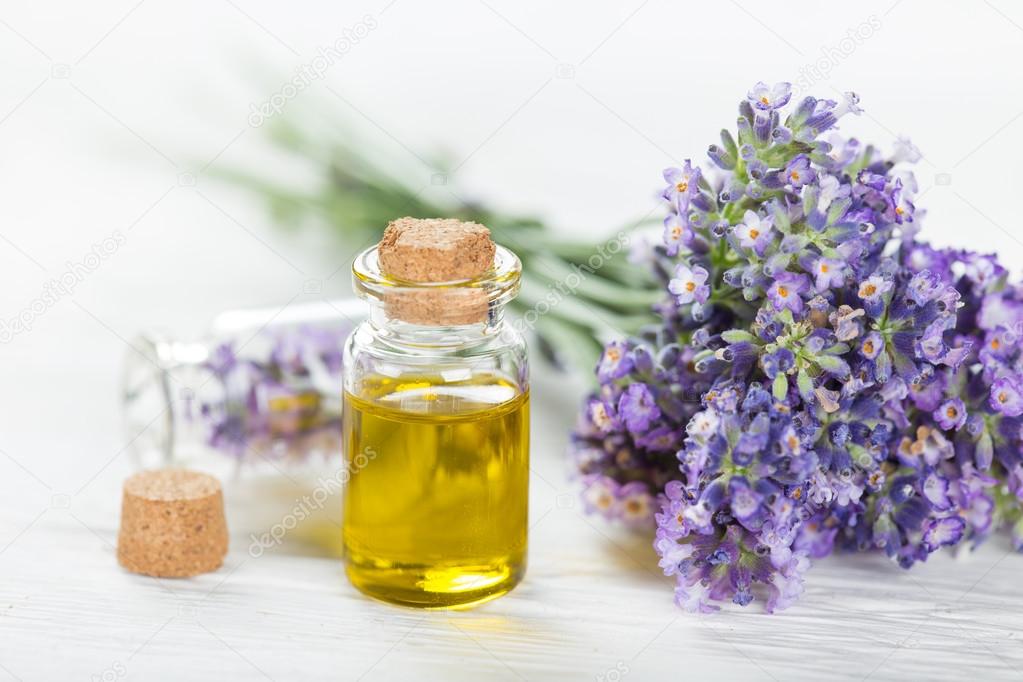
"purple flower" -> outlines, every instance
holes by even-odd
[[[879,333],[875,332],[871,332],[861,341],[859,349],[861,354],[868,360],[875,360],[885,347],[885,342]]]
[[[588,491],[589,506],[608,508],[611,519],[648,528],[650,501],[659,494],[654,545],[664,572],[676,578],[676,601],[686,609],[707,613],[726,601],[744,606],[766,595],[768,611],[786,607],[799,596],[809,561],[838,549],[881,550],[906,569],[943,546],[979,542],[1000,525],[1011,527],[1015,544],[1023,546],[1023,290],[994,256],[929,245],[918,238],[922,218],[911,202],[917,183],[901,165],[919,154],[903,143],[888,157],[877,146],[835,137],[820,139],[844,114],[860,112],[854,94],[837,101],[805,97],[782,116],[791,89],[760,84],[739,105],[738,132],[725,132],[709,154],[714,163],[706,182],[690,164],[666,173],[671,214],[665,222],[665,247],[651,249],[641,264],[671,292],[655,308],[660,323],[642,327],[636,337],[606,350],[597,371],[600,384],[573,438],[577,464],[587,481],[609,479]],[[688,258],[680,265],[676,255],[685,248]]]
[[[642,433],[648,430],[653,422],[661,417],[661,412],[656,403],[653,395],[648,386],[642,383],[633,383],[628,387],[619,400],[618,411],[628,430],[634,433]]]
[[[338,440],[341,416],[329,394],[329,388],[340,382],[343,344],[349,330],[347,326],[296,323],[266,330],[262,335],[260,349],[243,354],[231,341],[214,346],[202,367],[211,373],[218,388],[200,397],[195,413],[187,416],[198,420],[207,444],[239,459],[260,451],[299,458],[314,453],[328,453],[340,447]]]
[[[804,574],[810,565],[809,559],[802,553],[793,553],[791,557],[780,566],[778,571],[772,574],[770,595],[766,607],[767,612],[771,613],[788,608],[800,597],[804,590],[803,581]]]
[[[663,240],[666,246],[666,251],[668,255],[673,257],[677,255],[682,246],[688,246],[692,241],[694,233],[688,222],[687,218],[675,213],[671,213],[664,219],[664,227]]]
[[[850,113],[858,116],[864,111],[859,105],[860,97],[854,92],[848,91],[843,93],[842,102],[836,105],[831,112],[836,119],[840,118]]]
[[[815,277],[815,285],[817,291],[822,292],[834,287],[841,286],[844,282],[844,276],[845,264],[842,260],[827,258],[822,256],[815,261],[813,268],[813,273]]]
[[[857,182],[861,185],[879,192],[883,190],[886,184],[886,177],[867,169],[862,169],[857,175]]]
[[[885,279],[878,275],[873,275],[860,283],[857,294],[862,301],[866,304],[875,303],[879,301],[883,295],[892,290],[894,284],[890,281]]]
[[[1009,299],[1003,294],[987,294],[984,298],[977,319],[977,324],[981,329],[990,330],[1000,326],[1017,329],[1023,331],[1023,301]]]
[[[934,411],[932,416],[942,429],[949,430],[959,430],[965,423],[968,415],[965,405],[960,398],[953,398],[946,401],[942,404]]]
[[[835,176],[830,175],[826,175],[819,178],[819,195],[817,201],[817,210],[822,213],[826,212],[834,201],[847,197],[850,193],[849,185],[841,183]]]
[[[585,510],[589,513],[597,513],[609,520],[614,519],[617,508],[619,485],[612,478],[601,476],[595,476],[586,481],[582,498]]]
[[[654,545],[656,550],[660,556],[659,565],[666,576],[677,575],[682,571],[685,564],[692,555],[695,549],[693,545],[688,543],[679,543],[675,538],[662,534],[659,530]]]
[[[1017,417],[1023,414],[1023,392],[1019,378],[1006,376],[999,379],[993,383],[990,391],[989,404],[992,409],[1004,415],[1011,417]]]
[[[945,518],[928,520],[924,529],[923,546],[927,551],[932,552],[943,546],[957,544],[962,538],[967,523],[960,517],[954,516]]]
[[[908,291],[909,295],[917,304],[922,306],[935,299],[944,288],[940,278],[936,273],[932,273],[927,268],[913,275],[908,286]]]
[[[680,439],[680,433],[678,429],[668,425],[663,425],[652,429],[642,434],[635,436],[636,445],[650,451],[669,452],[673,452],[677,450]]]
[[[634,481],[620,487],[617,493],[617,505],[619,509],[618,516],[627,525],[642,528],[647,528],[653,520],[654,514],[654,499],[650,494],[645,483]]]
[[[747,98],[750,103],[755,109],[763,111],[768,111],[779,108],[788,103],[791,97],[791,83],[783,82],[776,83],[772,88],[763,82],[758,82],[748,93]]]
[[[622,378],[632,370],[633,363],[627,344],[619,341],[615,341],[608,344],[605,348],[597,368],[597,375],[601,383]]]
[[[692,167],[690,160],[687,158],[682,168],[668,168],[663,171],[663,176],[668,185],[663,194],[664,198],[671,203],[675,211],[680,215],[684,215],[688,212],[691,199],[696,195],[701,172],[699,168]]]
[[[943,398],[946,385],[944,375],[938,374],[928,381],[923,383],[911,383],[909,387],[910,391],[909,396],[917,408],[924,411],[929,412],[936,410]]]
[[[593,398],[588,402],[587,413],[589,420],[600,432],[607,433],[611,432],[618,428],[619,424],[617,415],[608,406],[603,400],[597,398]]]
[[[816,178],[816,172],[811,168],[809,159],[806,155],[800,154],[793,158],[786,166],[784,170],[784,182],[793,188],[798,189],[809,183],[812,183]]]
[[[788,272],[783,272],[776,277],[767,294],[775,309],[779,311],[786,309],[798,314],[803,310],[803,301],[800,294],[809,289],[809,279],[804,275]]]
[[[729,491],[731,499],[731,514],[748,529],[755,530],[759,528],[760,522],[763,517],[761,505],[763,500],[753,489],[745,478],[739,477],[733,477],[729,483]]]
[[[946,329],[942,320],[937,320],[928,326],[920,337],[918,343],[917,354],[932,363],[938,364],[946,353],[947,348],[944,342],[944,337]]]
[[[762,356],[762,366],[765,374],[769,379],[773,379],[780,374],[785,374],[795,365],[795,356],[792,351],[787,348],[781,347],[771,353]]]
[[[908,200],[907,193],[901,180],[896,180],[891,199],[895,222],[899,224],[906,222],[912,222],[915,209],[914,205]]]
[[[206,363],[212,372],[220,376],[226,376],[230,371],[236,367],[239,362],[232,343],[224,343],[217,346],[212,350]]]
[[[952,508],[953,504],[949,496],[950,485],[948,480],[934,472],[932,472],[925,478],[922,490],[923,495],[934,508],[940,511],[946,511]]]
[[[744,215],[743,222],[735,227],[736,234],[742,247],[752,249],[758,256],[762,256],[772,239],[772,220],[769,216],[761,218],[757,213],[747,210]]]
[[[676,266],[674,278],[670,280],[668,290],[674,294],[679,305],[683,305],[694,302],[704,303],[709,299],[710,289],[706,284],[709,274],[707,270],[701,266],[697,265],[691,268],[681,262]]]

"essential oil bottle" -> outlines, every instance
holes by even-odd
[[[504,307],[518,293],[521,264],[512,252],[493,243],[485,226],[453,220],[404,218],[390,223],[381,243],[358,255],[353,266],[353,284],[358,295],[369,303],[369,316],[348,339],[344,357],[343,433],[349,478],[344,501],[343,531],[347,574],[352,584],[368,595],[392,603],[425,608],[458,608],[480,603],[507,593],[524,577],[527,542],[529,411],[528,372],[524,339],[504,319]]]

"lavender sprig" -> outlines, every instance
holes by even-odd
[[[296,458],[304,460],[317,453],[327,458],[340,452],[340,394],[343,344],[349,330],[344,324],[325,327],[301,325],[264,334],[272,337],[255,344],[260,350],[244,352],[234,340],[227,340],[215,346],[204,364],[212,379],[198,401],[197,411],[189,416],[201,425],[208,446],[242,460],[247,457]]]
[[[573,441],[590,507],[639,527],[656,526],[655,543],[665,574],[676,576],[676,601],[689,610],[710,611],[726,600],[745,606],[762,593],[769,611],[787,607],[799,596],[810,561],[839,549],[880,550],[906,568],[943,546],[980,543],[999,522],[1011,526],[1016,546],[1023,546],[1023,363],[1019,341],[1023,325],[1023,295],[994,257],[932,247],[917,238],[921,214],[912,203],[916,182],[904,166],[919,154],[904,141],[891,157],[832,132],[841,117],[859,111],[858,98],[849,92],[841,102],[807,97],[788,108],[790,86],[758,83],[740,105],[735,134],[722,130],[722,144],[709,147],[709,173],[691,163],[666,171],[664,243],[648,259],[656,274],[666,272],[668,299],[658,309],[663,324],[648,333],[607,346],[597,374],[601,387],[589,402]],[[659,496],[660,513],[650,514],[650,499]]]

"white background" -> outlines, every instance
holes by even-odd
[[[314,227],[296,235],[277,231],[257,202],[210,177],[213,169],[239,165],[303,186],[309,169],[281,165],[249,121],[250,107],[277,92],[292,73],[368,16],[376,27],[281,113],[355,132],[372,154],[437,201],[472,196],[511,212],[537,214],[567,233],[594,236],[655,210],[661,169],[688,157],[699,160],[722,126],[733,127],[737,102],[756,80],[796,80],[818,68],[811,92],[824,97],[855,89],[867,113],[842,129],[890,150],[896,135],[909,135],[925,155],[918,168],[925,229],[934,241],[998,252],[1017,275],[1023,248],[1018,221],[1023,133],[1023,8],[1006,0],[958,2],[897,1],[844,3],[680,2],[567,3],[457,2],[293,2],[127,0],[123,1],[3,3],[0,11],[0,320],[14,319],[41,295],[41,288],[117,230],[127,242],[0,352],[0,679],[88,678],[115,669],[137,678],[324,675],[387,680],[411,673],[542,679],[560,673],[588,680],[621,673],[638,680],[703,671],[779,679],[822,671],[853,676],[954,675],[958,663],[992,675],[1020,675],[1018,559],[997,541],[963,563],[940,557],[908,576],[878,558],[830,559],[811,571],[807,597],[787,614],[769,619],[753,609],[705,620],[682,616],[671,606],[671,583],[652,574],[650,549],[556,504],[573,490],[560,457],[579,393],[541,380],[534,440],[533,564],[528,581],[511,596],[475,612],[448,617],[393,610],[363,601],[343,582],[335,560],[279,553],[247,564],[243,548],[228,558],[236,570],[162,588],[120,572],[113,557],[120,480],[130,471],[119,421],[117,386],[127,339],[154,325],[191,337],[222,309],[289,302],[309,280],[322,282],[325,296],[346,293],[345,253]],[[442,151],[457,169],[444,187],[431,185],[433,154]],[[866,24],[870,36],[853,43],[844,38]]]

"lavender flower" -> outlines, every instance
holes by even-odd
[[[961,399],[957,397],[947,400],[936,409],[932,415],[934,420],[945,430],[958,430],[962,428],[966,421],[967,417],[966,407]]]
[[[841,286],[844,281],[844,276],[845,264],[842,260],[834,258],[829,258],[821,256],[814,261],[813,270],[815,278],[815,286],[818,292],[823,292],[833,287]]]
[[[1003,415],[1010,417],[1017,417],[1023,414],[1023,391],[1019,377],[1005,376],[992,383],[989,404],[992,409]]]
[[[849,92],[840,102],[806,97],[789,107],[790,87],[758,83],[740,104],[737,132],[724,132],[708,153],[713,167],[708,175],[690,163],[665,172],[669,210],[664,244],[647,261],[671,296],[657,308],[663,325],[609,346],[598,370],[600,386],[572,439],[593,509],[632,526],[645,515],[644,496],[659,495],[654,544],[663,571],[676,580],[676,601],[689,611],[708,612],[729,601],[742,606],[761,599],[769,611],[787,607],[798,598],[809,563],[836,550],[881,551],[906,569],[942,547],[981,542],[1001,523],[1010,527],[1016,547],[1023,546],[1023,286],[1012,284],[996,258],[955,249],[937,249],[918,239],[921,215],[911,201],[916,182],[902,164],[920,157],[906,140],[886,159],[873,147],[831,133],[843,115],[860,113],[859,98]]]
[[[777,311],[788,310],[794,313],[801,313],[805,304],[801,294],[809,289],[809,281],[806,276],[785,271],[774,278],[774,282],[767,291],[767,296]]]
[[[687,159],[682,169],[672,168],[666,169],[663,173],[664,178],[668,185],[664,193],[664,198],[672,204],[675,212],[681,216],[685,216],[692,198],[697,195],[698,185],[701,170],[692,168],[690,161]]]
[[[241,356],[234,342],[228,341],[213,347],[204,365],[211,376],[188,418],[197,421],[204,432],[207,445],[239,459],[256,456],[292,457],[303,458],[315,453],[328,456],[340,451],[340,379],[343,343],[348,333],[348,327],[318,327],[301,325],[267,333],[251,346],[261,348]]]
[[[619,402],[619,414],[627,429],[634,434],[641,434],[647,431],[650,427],[660,416],[660,410],[656,404],[654,396],[650,389],[643,383],[635,383],[630,385],[622,395]]]
[[[751,105],[758,110],[773,110],[782,107],[788,103],[791,96],[791,84],[782,82],[778,83],[771,87],[762,82],[758,82],[748,93],[747,98]]]
[[[735,231],[739,239],[739,243],[742,247],[751,249],[759,256],[763,256],[765,250],[772,239],[772,219],[768,216],[763,219],[757,214],[752,211],[745,211],[743,222],[736,226]]]
[[[674,278],[669,282],[668,290],[675,295],[677,302],[681,305],[696,302],[703,303],[707,301],[710,294],[710,288],[705,284],[709,275],[706,269],[698,265],[692,268],[680,263],[676,268]]]

